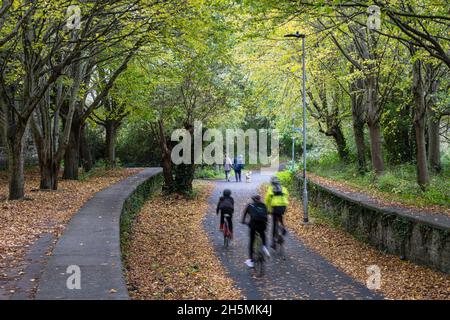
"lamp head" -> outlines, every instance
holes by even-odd
[[[300,34],[298,31],[294,34],[287,34],[283,37],[290,37],[301,38],[305,38],[305,35],[304,34]]]

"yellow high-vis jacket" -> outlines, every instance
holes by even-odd
[[[289,203],[289,194],[287,188],[283,187],[282,188],[282,195],[276,195],[274,194],[272,185],[269,187],[265,197],[265,203],[267,207],[269,212],[271,212],[273,207],[280,206],[287,206]]]

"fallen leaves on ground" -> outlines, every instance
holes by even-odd
[[[216,256],[204,230],[202,221],[208,208],[208,199],[214,186],[210,183],[202,182],[197,184],[198,194],[194,199],[187,199],[179,195],[159,195],[147,202],[140,213],[133,227],[132,236],[125,249],[126,255],[127,275],[129,292],[133,299],[186,299],[190,300],[199,299],[241,299],[241,292],[233,286],[233,281],[226,274],[225,270]]]
[[[58,191],[38,191],[39,185],[39,173],[36,169],[27,171],[25,178],[26,183],[25,188],[26,200],[12,201],[7,200],[8,188],[8,180],[5,172],[0,173],[0,200],[0,226],[0,280],[10,273],[10,270],[23,267],[25,263],[23,259],[30,245],[43,233],[54,233],[58,237],[71,217],[80,209],[82,205],[96,193],[109,186],[125,178],[142,170],[143,169],[126,169],[104,170],[99,169],[86,180],[76,181],[60,180]]]
[[[422,299],[426,300],[437,299],[450,300],[450,275],[435,271],[423,266],[420,266],[408,261],[402,261],[397,256],[385,254],[358,240],[343,230],[321,223],[313,223],[309,225],[301,225],[303,214],[302,204],[296,199],[292,199],[286,215],[286,221],[288,228],[294,232],[306,245],[323,256],[335,266],[365,285],[368,277],[365,269],[371,265],[378,265],[381,270],[381,292],[387,299]]]

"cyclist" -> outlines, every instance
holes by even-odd
[[[223,196],[222,197],[221,196],[217,205],[216,214],[221,214],[220,219],[220,230],[223,231],[224,225],[224,215],[226,214],[230,215],[227,218],[230,234],[230,238],[232,238],[233,227],[232,222],[232,216],[234,212],[234,200],[231,196],[231,190],[227,189],[226,188],[223,192]]]
[[[253,256],[256,233],[258,233],[261,238],[263,246],[263,252],[270,258],[270,254],[266,246],[266,231],[268,218],[268,214],[266,205],[261,201],[261,197],[258,195],[253,195],[252,198],[253,202],[248,204],[244,210],[242,219],[242,223],[245,224],[247,215],[251,216],[250,217],[250,221],[248,224],[250,228],[249,259],[244,262],[248,267],[253,268],[254,264]]]
[[[281,223],[283,236],[287,233],[284,226],[284,222],[283,217],[285,213],[287,206],[289,203],[288,199],[289,195],[286,187],[281,186],[279,179],[275,176],[271,178],[271,183],[266,194],[265,201],[269,213],[272,214],[273,221],[272,240],[272,248],[276,248],[275,240],[277,229],[277,220]]]

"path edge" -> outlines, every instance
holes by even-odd
[[[79,209],[66,226],[65,230],[57,242],[53,252],[48,261],[40,278],[35,300],[129,300],[130,298],[127,287],[122,256],[121,236],[126,227],[132,227],[132,217],[137,214],[142,206],[160,184],[162,168],[146,168],[140,172],[121,181],[97,193]],[[79,265],[81,273],[81,289],[68,289],[67,282],[71,274],[67,272],[67,266]]]

